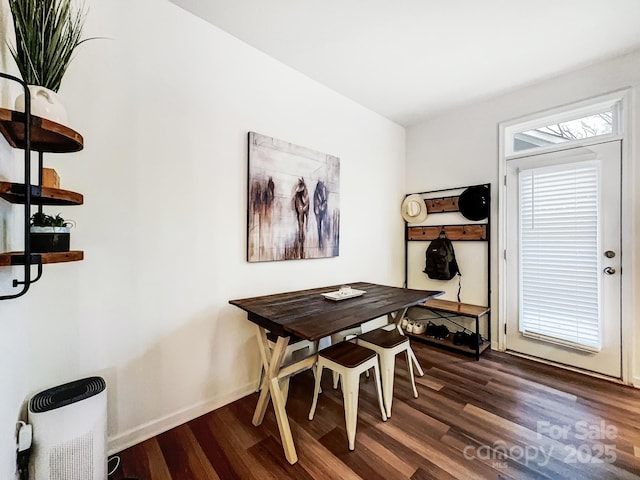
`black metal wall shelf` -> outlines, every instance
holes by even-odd
[[[18,293],[0,296],[0,300],[17,298],[23,295],[29,290],[30,286],[41,278],[43,264],[77,261],[84,259],[84,253],[79,251],[44,253],[32,253],[29,235],[30,226],[31,208],[35,204],[41,212],[43,205],[82,205],[84,200],[81,194],[61,189],[42,187],[43,153],[67,153],[83,150],[83,137],[77,132],[64,125],[32,115],[28,85],[19,78],[0,72],[0,77],[20,84],[25,94],[25,112],[19,112],[0,107],[0,132],[11,147],[24,150],[24,183],[0,182],[0,197],[11,203],[24,205],[23,227],[24,231],[24,251],[0,253],[0,267],[24,266],[23,280],[13,279],[13,288],[21,287]],[[32,152],[38,152],[38,185],[30,185],[31,173]],[[31,265],[37,266],[37,275],[32,277]]]

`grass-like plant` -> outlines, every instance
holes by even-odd
[[[28,84],[43,86],[57,93],[66,70],[73,58],[75,49],[81,44],[89,39],[81,39],[86,13],[83,5],[75,11],[71,6],[72,0],[9,0],[10,9],[13,17],[16,40],[16,46],[8,45],[24,81]]]
[[[72,221],[63,219],[58,213],[55,217],[51,215],[45,214],[41,212],[36,212],[31,216],[30,223],[31,226],[42,227],[63,227],[72,226]]]

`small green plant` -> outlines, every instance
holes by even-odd
[[[57,213],[55,217],[41,212],[35,212],[31,217],[30,221],[30,225],[36,227],[68,227],[73,226],[73,222],[69,220],[66,220]]]
[[[81,44],[89,39],[81,39],[85,18],[84,4],[77,11],[71,8],[72,0],[9,0],[9,5],[13,18],[17,46],[7,45],[25,82],[31,85],[38,85],[57,92],[63,77],[73,57],[75,49]]]

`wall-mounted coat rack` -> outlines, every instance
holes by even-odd
[[[461,213],[461,220],[465,220],[464,213],[465,201],[461,210],[460,197],[469,189],[486,189],[486,203],[480,211],[486,210],[486,218],[473,219],[471,223],[413,225],[405,222],[405,285],[410,288],[408,281],[408,242],[429,241],[436,239],[443,230],[450,241],[469,241],[486,242],[487,300],[486,306],[482,306],[439,299],[432,299],[419,307],[433,312],[435,321],[446,324],[451,321],[450,325],[459,325],[454,321],[458,317],[463,317],[475,319],[475,331],[471,336],[484,339],[481,345],[477,342],[470,345],[459,345],[455,343],[453,338],[439,339],[430,337],[425,334],[407,334],[424,342],[469,354],[475,355],[477,361],[481,353],[490,347],[491,327],[490,317],[491,291],[490,226],[491,210],[490,206],[491,190],[491,184],[481,184],[421,192],[412,195],[421,197],[426,206],[427,216],[434,214]],[[480,321],[482,317],[486,318],[486,334],[480,332]],[[439,195],[463,190],[462,194]],[[472,213],[477,215],[477,210]]]

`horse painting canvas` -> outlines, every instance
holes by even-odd
[[[248,249],[247,258],[249,262],[256,262],[333,257],[339,255],[340,199],[340,161],[337,157],[249,131],[248,233]]]

